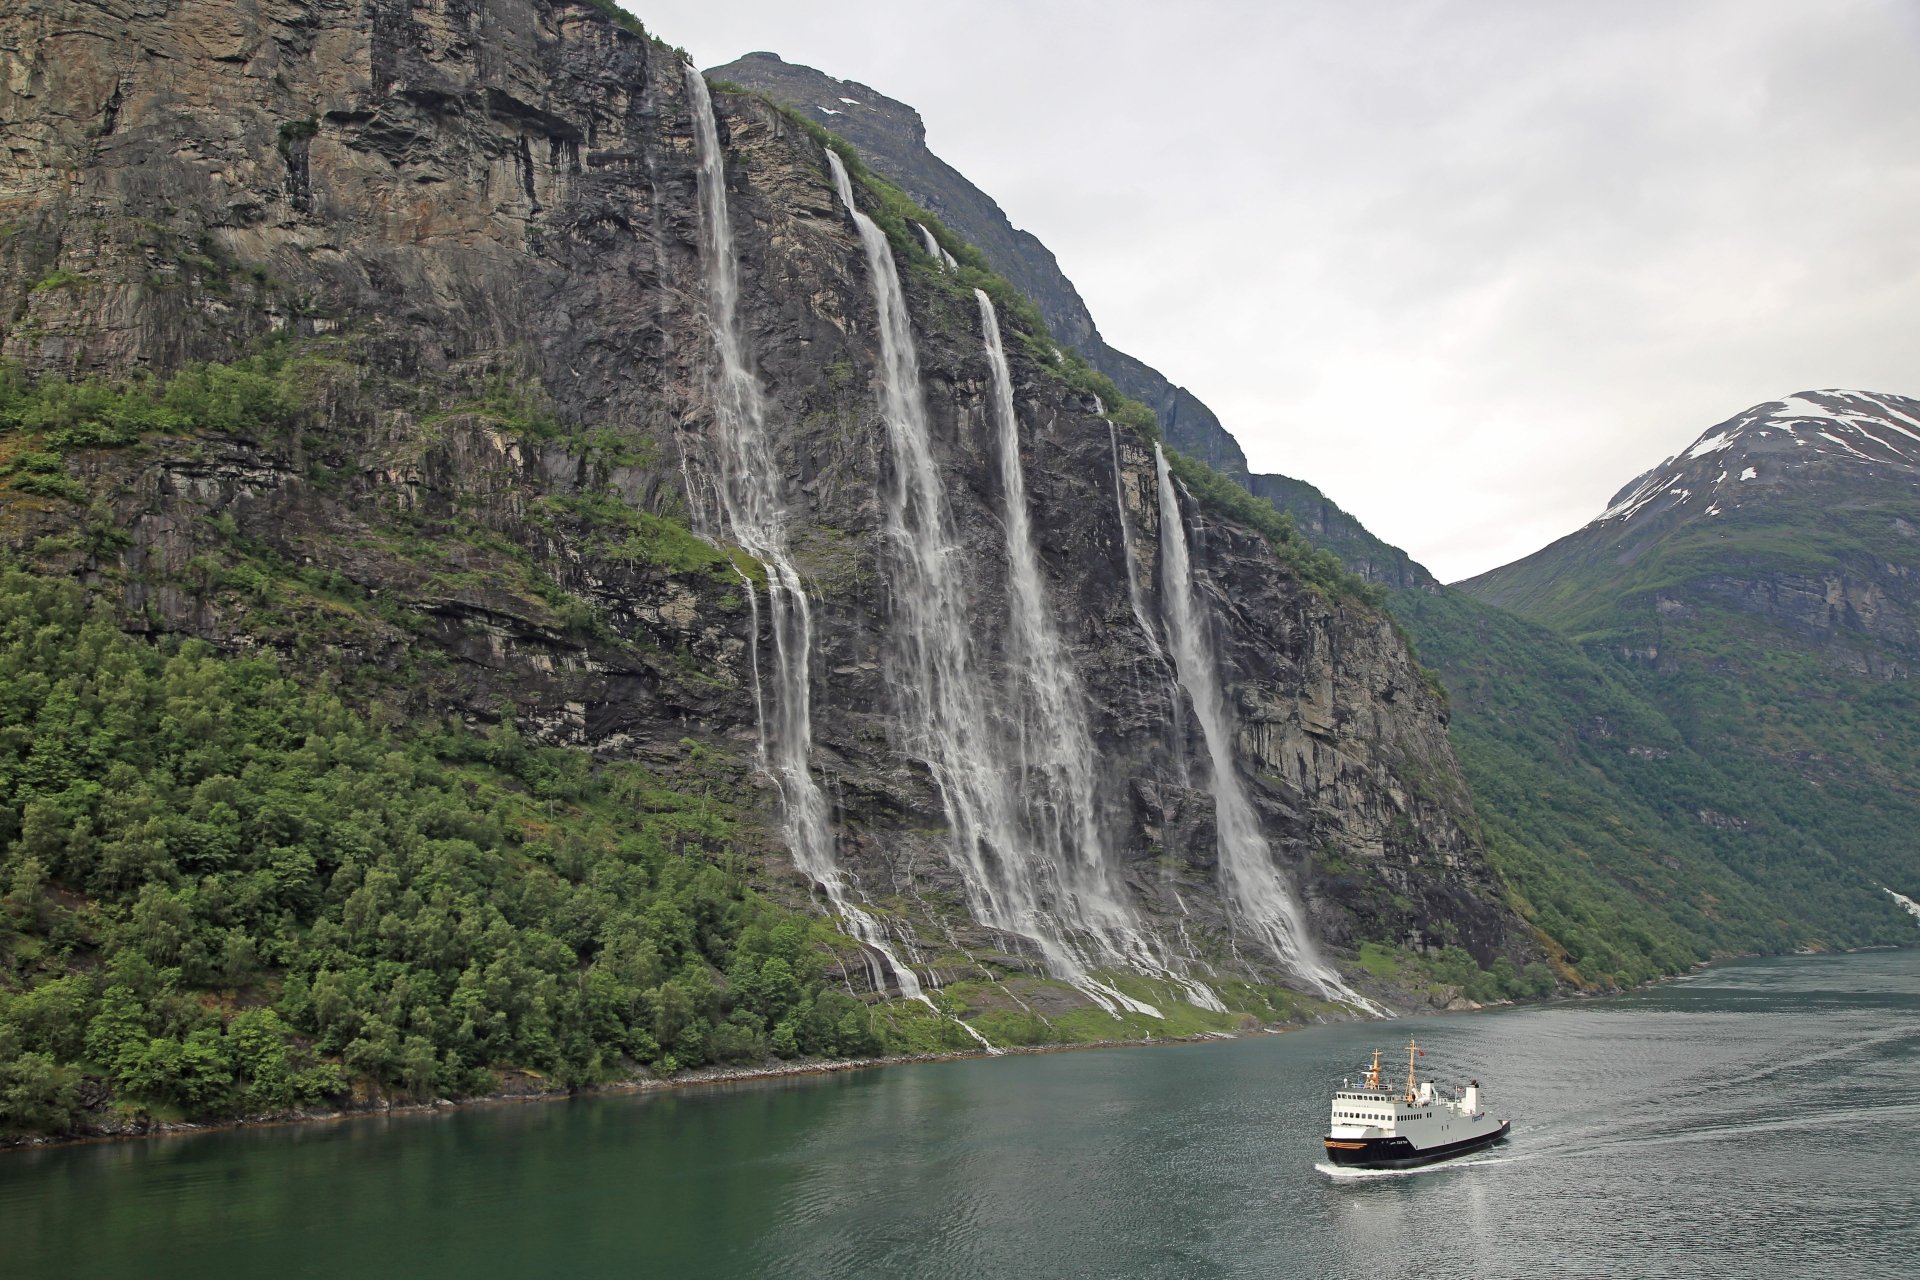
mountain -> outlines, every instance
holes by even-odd
[[[1760,404],[1703,432],[1688,448],[1636,478],[1586,527],[1531,556],[1460,584],[1462,591],[1545,624],[1604,661],[1661,713],[1705,772],[1689,783],[1678,766],[1662,763],[1658,785],[1673,789],[1675,812],[1717,834],[1725,864],[1750,881],[1811,946],[1906,940],[1878,887],[1912,879],[1911,833],[1920,821],[1920,790],[1909,767],[1920,747],[1920,700],[1911,681],[1920,637],[1920,401],[1860,391],[1814,391]]]
[[[1247,462],[1238,443],[1203,402],[1143,362],[1107,345],[1083,300],[1059,266],[1052,251],[1032,234],[1014,227],[995,201],[928,148],[924,122],[916,109],[858,82],[838,80],[808,66],[786,62],[772,52],[756,52],[708,71],[710,78],[737,84],[796,109],[853,144],[867,164],[902,189],[985,255],[991,265],[1037,304],[1056,338],[1077,350],[1125,393],[1152,408],[1167,439],[1183,452],[1236,479],[1248,476]]]
[[[1699,475],[1667,463],[1628,486],[1601,525],[1634,524],[1619,545],[1580,536],[1460,590],[1444,588],[1404,551],[1382,541],[1305,480],[1222,467],[1365,581],[1389,588],[1392,610],[1451,695],[1449,732],[1471,787],[1493,859],[1516,905],[1568,971],[1599,984],[1645,980],[1719,954],[1893,941],[1888,912],[1831,844],[1885,839],[1865,829],[1889,792],[1870,783],[1851,814],[1801,811],[1792,789],[1716,751],[1694,728],[1700,712],[1648,687],[1633,658],[1658,642],[1615,636],[1611,647],[1586,631],[1586,621],[1613,616],[1594,575],[1571,571],[1572,561],[1615,560],[1620,574],[1665,572],[1658,556],[1633,570],[1641,548],[1673,519],[1699,516],[1716,546],[1725,538],[1725,510],[1771,490],[1775,478],[1835,456],[1854,488],[1829,509],[1792,513],[1768,537],[1791,545],[1863,501],[1861,461],[1876,462],[1884,480],[1912,402],[1857,394],[1832,401],[1813,393],[1776,406],[1785,417],[1884,411],[1890,418],[1847,449],[1805,429],[1796,443],[1747,423],[1782,458],[1752,462],[1752,478],[1721,476],[1725,435],[1754,413],[1706,433],[1692,451]],[[997,268],[1024,282],[1063,341],[1087,345],[1095,364],[1133,390],[1046,246],[1013,228],[993,201],[927,149],[924,125],[915,110],[866,86],[755,53],[711,73],[750,86],[843,133],[867,159],[980,246]],[[1901,598],[1899,568],[1883,583],[1864,560],[1837,586],[1778,573],[1736,589],[1801,615],[1805,635],[1831,590],[1872,630],[1898,635],[1908,615],[1883,604]],[[1168,438],[1218,461],[1240,455],[1182,432],[1193,420],[1174,414]],[[1904,660],[1897,648],[1871,643],[1851,660],[1891,672]],[[1742,489],[1709,516],[1715,484]],[[1793,689],[1755,689],[1754,702],[1795,696]],[[1881,539],[1902,536],[1896,515],[1878,526]],[[1166,412],[1163,395],[1149,389],[1144,397]],[[1898,701],[1899,689],[1869,691]]]
[[[1017,288],[974,265],[949,271],[909,223],[974,264],[977,253],[813,124],[751,94],[716,92],[632,18],[596,0],[375,1],[347,8],[252,0],[194,11],[38,0],[0,15],[0,130],[0,811],[0,1128],[123,1130],[175,1118],[590,1083],[699,1065],[1222,1030],[1553,987],[1488,860],[1439,697],[1369,590],[1225,477],[1159,448],[1142,415],[1101,403]]]
[[[1432,574],[1403,550],[1380,539],[1308,481],[1277,474],[1250,474],[1243,482],[1254,495],[1265,500],[1288,517],[1311,541],[1336,555],[1349,570],[1369,582],[1396,589],[1425,589],[1439,586]]]
[[[1700,610],[1768,640],[1808,651],[1861,674],[1905,678],[1920,655],[1920,590],[1912,579],[1920,545],[1920,400],[1854,391],[1812,391],[1761,404],[1709,429],[1681,453],[1658,464],[1623,488],[1596,520],[1539,552],[1460,584],[1473,595],[1574,634],[1607,639],[1659,666],[1661,641],[1701,631]]]
[[[1911,943],[1911,931],[1877,886],[1912,880],[1909,834],[1920,815],[1907,761],[1919,745],[1911,683],[1916,458],[1920,458],[1920,403],[1897,395],[1812,391],[1757,406],[1703,432],[1689,447],[1630,482],[1589,526],[1525,559],[1452,588],[1415,584],[1393,592],[1392,609],[1450,693],[1450,733],[1486,828],[1490,854],[1521,908],[1559,958],[1593,981],[1640,980],[1715,954]],[[1295,520],[1351,563],[1379,565],[1382,553],[1349,528],[1312,522],[1310,504]]]

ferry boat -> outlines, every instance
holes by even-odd
[[[1369,1169],[1405,1169],[1465,1155],[1498,1143],[1509,1135],[1510,1120],[1496,1120],[1485,1114],[1478,1080],[1452,1091],[1452,1097],[1443,1096],[1432,1080],[1416,1081],[1417,1044],[1410,1040],[1405,1088],[1391,1092],[1382,1071],[1380,1050],[1374,1050],[1372,1063],[1357,1088],[1346,1085],[1332,1097],[1330,1130],[1323,1143],[1329,1160],[1335,1165]]]

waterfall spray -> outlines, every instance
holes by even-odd
[[[895,954],[879,921],[853,901],[836,858],[827,802],[812,773],[811,672],[812,629],[809,599],[787,549],[787,510],[767,429],[765,400],[757,379],[748,367],[738,310],[738,269],[726,197],[724,165],[708,88],[699,70],[688,65],[684,75],[694,118],[708,317],[718,366],[712,378],[719,503],[732,538],[765,568],[767,609],[773,643],[770,699],[763,692],[759,675],[758,600],[752,580],[742,573],[755,615],[754,677],[761,763],[779,788],[786,839],[797,868],[821,888],[835,912],[862,945],[875,990],[884,990],[889,974],[904,996],[925,999],[919,979]]]
[[[1170,641],[1179,680],[1192,704],[1207,748],[1213,797],[1220,872],[1230,919],[1238,918],[1257,934],[1285,967],[1314,984],[1328,998],[1357,1004],[1374,1012],[1385,1012],[1356,993],[1314,953],[1301,911],[1273,858],[1233,760],[1234,740],[1209,639],[1199,607],[1177,491],[1163,451],[1156,444],[1156,467],[1161,507],[1162,595],[1167,604]]]

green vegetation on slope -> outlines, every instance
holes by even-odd
[[[194,1117],[286,1109],[368,1087],[413,1098],[484,1091],[510,1066],[564,1085],[717,1061],[878,1051],[890,1043],[887,1022],[822,982],[831,936],[822,924],[772,904],[749,888],[735,846],[738,817],[723,795],[668,789],[635,765],[595,766],[584,753],[529,747],[508,724],[483,737],[449,724],[402,735],[379,731],[329,693],[298,688],[266,660],[222,658],[197,642],[154,647],[128,637],[75,586],[5,568],[0,584],[0,1130],[65,1129],[99,1082],[123,1111]]]
[[[1727,510],[1718,516],[1614,531],[1583,529],[1529,557],[1461,584],[1466,592],[1587,643],[1640,643],[1659,636],[1663,625],[1654,603],[1661,595],[1695,596],[1712,580],[1751,580],[1780,575],[1833,576],[1849,572],[1870,581],[1883,565],[1909,563],[1916,557],[1912,537],[1901,533],[1895,516],[1915,514],[1911,490],[1898,477],[1882,480],[1867,475],[1838,493],[1829,482],[1806,494],[1778,493]]]
[[[204,430],[242,434],[283,430],[303,403],[297,384],[298,367],[281,351],[231,364],[192,366],[163,383],[149,377],[116,383],[96,377],[75,383],[53,378],[30,381],[17,366],[0,365],[0,432],[34,436],[42,447],[61,454],[75,449],[128,446],[147,433]]]
[[[1588,653],[1561,636],[1454,591],[1396,593],[1393,605],[1453,693],[1452,739],[1473,790],[1493,861],[1510,885],[1516,905],[1586,982],[1641,982],[1717,954],[1908,941],[1907,935],[1869,878],[1847,868],[1867,815],[1849,819],[1832,808],[1844,789],[1789,780],[1757,759],[1701,752],[1646,684],[1657,677]]]

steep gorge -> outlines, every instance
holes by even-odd
[[[0,486],[0,535],[23,563],[85,583],[137,634],[198,638],[340,688],[393,722],[515,723],[527,738],[738,797],[765,834],[688,856],[747,860],[768,893],[827,912],[845,934],[834,967],[853,992],[922,998],[996,1041],[1150,1033],[1317,1015],[1376,986],[1352,964],[1359,945],[1463,948],[1483,965],[1537,954],[1501,900],[1445,730],[1446,712],[1384,614],[1358,596],[1314,586],[1265,536],[1156,471],[1153,440],[1056,375],[1047,334],[1021,329],[978,289],[1005,285],[929,255],[890,194],[762,100],[706,90],[673,53],[585,2],[374,0],[364,11],[283,0],[27,0],[0,21],[0,352],[33,380],[195,376],[191,363],[271,356],[299,402],[279,430],[185,427],[4,438],[6,456],[41,458]],[[1195,716],[1196,676],[1168,659],[1206,647],[1221,705]],[[1184,637],[1169,633],[1175,589],[1191,593]],[[1189,575],[1162,558],[1169,544],[1192,553]]]

